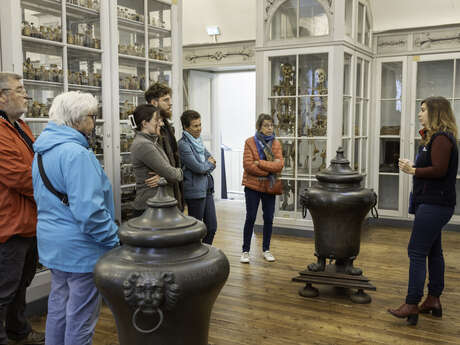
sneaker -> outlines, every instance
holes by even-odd
[[[249,252],[243,252],[241,256],[240,261],[242,263],[249,263],[250,261]]]
[[[275,261],[275,257],[269,252],[271,251],[264,251],[263,253],[264,259],[270,262],[271,262]]]
[[[18,340],[9,339],[8,344],[9,345],[41,345],[45,344],[45,333],[32,330],[25,338]]]

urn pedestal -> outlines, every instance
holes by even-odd
[[[376,289],[362,273],[361,269],[354,267],[353,263],[359,253],[360,247],[362,224],[366,215],[377,203],[377,194],[371,190],[362,187],[363,176],[355,172],[350,168],[349,161],[344,158],[343,149],[339,148],[336,156],[331,162],[330,167],[316,176],[319,183],[315,186],[306,189],[300,197],[301,205],[310,212],[314,224],[315,254],[318,261],[307,266],[307,270],[300,272],[300,276],[293,278],[294,281],[305,282],[306,286],[299,291],[303,297],[316,297],[320,292],[312,287],[312,283],[330,285],[348,288],[357,288],[358,292],[351,296],[352,301],[358,303],[369,303],[372,299],[363,291]],[[326,265],[326,259],[330,259],[330,264]]]
[[[96,284],[114,315],[118,331],[120,345],[143,345],[148,344],[171,345],[207,345],[210,316],[213,305],[229,274],[229,263],[223,252],[216,248],[201,243],[201,239],[207,234],[205,224],[191,217],[184,216],[176,207],[177,201],[165,192],[166,181],[162,180],[156,197],[148,199],[148,207],[142,216],[127,221],[120,227],[119,235],[122,245],[104,255],[97,264],[94,271]]]

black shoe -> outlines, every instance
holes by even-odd
[[[8,344],[9,345],[41,345],[45,344],[45,333],[32,330],[25,338],[18,340],[9,339]]]

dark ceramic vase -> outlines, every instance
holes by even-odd
[[[319,183],[311,188],[307,188],[300,197],[301,205],[311,213],[314,226],[315,248],[315,255],[318,259],[317,263],[310,264],[307,268],[311,271],[324,271],[326,266],[326,259],[335,260],[335,272],[361,276],[362,270],[353,266],[353,262],[359,253],[362,225],[365,217],[372,207],[376,205],[377,195],[373,190],[362,187],[363,176],[351,169],[349,163],[345,158],[342,148],[338,148],[336,157],[331,162],[330,167],[316,176]]]
[[[185,216],[176,207],[177,201],[166,193],[165,188],[166,182],[161,180],[158,195],[148,200],[148,207],[142,216],[129,220],[120,227],[119,234],[122,245],[104,255],[97,264],[94,271],[96,284],[114,315],[118,331],[120,345],[143,345],[147,344],[176,345],[207,345],[211,311],[214,303],[229,274],[229,263],[222,250],[200,243],[206,234],[206,228],[203,223],[191,217]]]

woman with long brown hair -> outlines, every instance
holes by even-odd
[[[391,314],[400,318],[407,318],[409,325],[416,325],[419,313],[430,313],[437,318],[442,316],[440,297],[444,288],[444,260],[442,251],[441,234],[442,229],[449,221],[453,214],[456,203],[456,177],[458,168],[457,125],[449,101],[442,97],[429,97],[421,102],[421,109],[418,115],[419,121],[423,127],[420,133],[422,138],[415,161],[414,166],[408,159],[399,159],[399,166],[402,172],[413,175],[413,189],[410,200],[409,213],[415,214],[411,236],[408,247],[408,253],[410,260],[408,291],[405,303],[396,309],[387,309]],[[423,293],[426,275],[426,261],[427,257],[429,273],[428,295],[424,302],[419,306]]]

